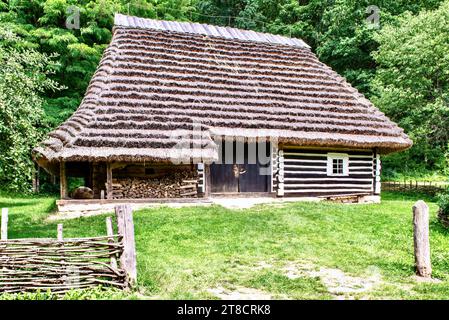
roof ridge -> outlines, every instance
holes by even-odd
[[[308,45],[301,39],[267,33],[258,32],[251,30],[247,30],[236,28],[189,22],[185,22],[161,20],[124,15],[117,12],[114,17],[114,26],[130,27],[135,28],[160,30],[194,34],[198,34],[222,38],[274,44],[278,44],[310,49],[310,46]]]

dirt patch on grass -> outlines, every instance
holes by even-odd
[[[257,289],[251,288],[240,287],[233,289],[226,289],[222,287],[207,289],[207,293],[208,292],[217,297],[223,300],[270,300],[273,298],[271,294]]]
[[[377,268],[367,268],[367,276],[363,277],[349,275],[339,269],[322,267],[318,267],[312,264],[304,264],[291,262],[287,264],[283,269],[284,274],[291,279],[295,279],[299,277],[318,277],[326,287],[329,292],[337,299],[355,299],[354,295],[359,295],[371,290],[377,285],[382,284],[382,277]]]

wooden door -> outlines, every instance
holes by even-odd
[[[234,193],[238,192],[238,176],[235,175],[234,170],[234,164],[217,164],[213,163],[210,167],[211,189],[211,193]]]
[[[242,163],[225,164],[215,163],[211,164],[210,168],[211,186],[211,193],[263,192],[269,192],[271,175],[267,174],[265,169],[269,168],[269,164],[265,165],[261,165],[259,159],[257,159],[256,163],[249,163],[248,158],[248,147],[246,143],[244,158]],[[226,159],[224,152],[221,148],[219,151],[222,155],[222,159]],[[234,162],[236,162],[236,157],[234,157]]]
[[[246,164],[240,165],[239,186],[239,192],[269,192],[269,175],[265,175],[261,170],[261,166],[259,163],[255,164],[250,164],[244,163]]]

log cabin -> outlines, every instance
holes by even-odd
[[[303,40],[233,28],[186,22],[153,20],[116,14],[112,40],[104,54],[79,107],[71,117],[48,135],[46,139],[32,151],[38,165],[52,174],[60,177],[61,200],[70,201],[67,180],[69,176],[83,178],[84,186],[93,190],[93,198],[109,200],[155,199],[174,201],[181,198],[193,199],[223,196],[322,197],[378,197],[380,193],[380,156],[409,148],[413,143],[401,129],[331,68],[321,62]]]

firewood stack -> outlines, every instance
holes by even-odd
[[[142,177],[126,178],[113,179],[113,199],[132,198],[170,198],[193,197],[197,197],[198,176],[196,172],[183,171],[171,172],[159,178],[146,178]]]

